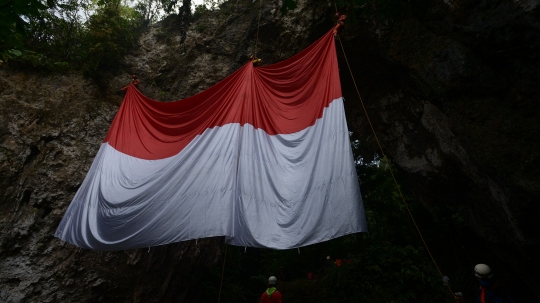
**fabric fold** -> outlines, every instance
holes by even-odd
[[[367,231],[361,196],[346,125],[333,34],[329,32],[299,54],[277,64],[261,67],[248,63],[214,86],[192,97],[169,103],[152,101],[133,86],[129,88],[107,135],[84,181],[67,210],[55,235],[65,241],[84,248],[103,250],[116,250],[153,246],[193,239],[224,235],[229,243],[235,245],[281,249],[304,246],[352,233]]]

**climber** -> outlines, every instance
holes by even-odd
[[[252,62],[254,66],[258,66],[262,65],[262,60],[261,58],[257,58],[256,55],[252,55],[251,54],[250,59]]]
[[[455,294],[454,292],[454,297],[456,302],[466,302],[464,296],[462,292],[456,292]]]
[[[140,81],[137,77],[136,75],[132,75],[132,79],[131,84],[132,84],[136,87],[138,88],[138,83],[139,85]],[[127,90],[129,86],[129,85],[125,86],[120,90],[123,91],[127,91]]]
[[[266,291],[261,295],[260,303],[282,303],[282,296],[280,292],[276,289],[277,278],[275,276],[271,276],[268,280],[268,287]]]
[[[343,14],[336,13],[335,17],[339,19],[338,20],[335,27],[334,28],[333,33],[336,38],[340,32],[341,32],[345,25],[346,16],[347,15]]]
[[[478,278],[479,284],[478,296],[476,302],[479,303],[514,303],[510,296],[500,287],[496,284],[490,267],[484,264],[477,264],[474,269],[476,278]]]
[[[331,266],[332,265],[331,258],[330,256],[327,256],[325,261],[324,264],[324,273],[327,273],[328,270]]]

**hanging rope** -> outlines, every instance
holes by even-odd
[[[262,0],[260,0],[259,12],[258,19],[258,23],[256,37],[255,54],[254,52],[255,60],[258,50],[258,40],[260,24],[261,17],[262,11]]]
[[[225,243],[225,248],[224,259],[222,268],[221,279],[218,298],[218,303],[220,303],[221,294],[222,290],[222,286],[223,282],[224,274],[225,265],[227,253],[227,247],[228,247]]]
[[[444,279],[444,276],[432,254],[419,228],[402,193],[399,185],[391,168],[389,170],[395,185],[398,191],[402,201],[406,208],[407,212],[415,227],[432,261],[441,277]],[[337,36],[339,42],[352,80],[367,120],[369,124],[382,155],[384,159],[387,159],[381,144],[379,140],[375,130],[370,120],[369,116],[358,88],[346,55],[343,45],[339,36]],[[450,283],[444,283],[449,290],[453,298],[457,301],[457,299],[449,284]],[[335,10],[337,16],[339,14],[336,2],[334,1]]]
[[[398,191],[402,201],[405,206],[409,216],[413,223],[432,261],[440,275],[444,280],[444,277],[428,246],[418,226],[402,193],[399,185],[391,168],[389,170],[395,185]],[[340,44],[343,54],[357,93],[368,123],[369,124],[382,155],[384,159],[387,159],[381,144],[378,138],[375,130],[371,122],[358,88],[355,80],[350,66],[342,43],[338,35],[338,40]],[[449,284],[445,282],[444,284],[446,285],[454,299],[457,303],[457,299]],[[336,9],[337,14],[337,6],[334,2]]]
[[[237,187],[238,182],[239,170],[239,164],[240,160],[241,152],[243,137],[241,134],[239,137],[238,153],[237,156],[236,173],[235,186]],[[223,263],[221,279],[219,292],[218,299],[218,303],[220,303],[221,293],[224,275],[225,264],[227,252],[227,244],[225,244],[225,248],[224,259]],[[234,203],[233,205],[233,214],[234,212]],[[233,235],[234,233],[234,224],[233,226]],[[243,128],[244,127],[240,128],[243,129]],[[259,17],[260,19],[260,14]]]

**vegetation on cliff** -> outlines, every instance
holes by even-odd
[[[2,36],[9,35],[12,39],[5,39],[0,49],[4,61],[14,61],[21,65],[31,68],[58,70],[74,69],[81,70],[90,76],[101,70],[112,70],[118,67],[122,59],[134,44],[141,27],[142,19],[140,12],[124,4],[119,0],[111,0],[92,3],[75,1],[51,2],[46,9],[44,5],[38,6],[27,6],[34,9],[28,13],[22,12],[19,18],[25,21],[16,26],[5,26],[1,28]]]
[[[533,1],[433,1],[433,6],[414,11],[393,9],[416,1],[360,1],[349,10],[355,10],[362,26],[345,28],[343,42],[376,127],[404,185],[414,213],[444,274],[450,277],[453,289],[473,297],[476,285],[471,270],[475,263],[493,264],[504,281],[538,294],[538,227],[538,145],[537,141],[539,104],[537,8]],[[0,79],[2,113],[1,150],[2,191],[0,257],[2,296],[24,300],[118,301],[191,298],[190,291],[204,296],[208,302],[214,302],[219,290],[222,262],[204,272],[203,289],[199,289],[200,269],[214,263],[219,253],[215,241],[205,247],[204,241],[182,243],[172,246],[117,253],[81,252],[58,243],[51,236],[103,137],[120,99],[116,95],[94,100],[97,89],[83,79],[59,73],[47,78],[33,74],[28,69],[82,71],[100,82],[99,72],[114,72],[123,61],[132,70],[148,65],[147,79],[141,85],[152,98],[170,99],[190,95],[217,81],[245,60],[257,25],[258,2],[237,1],[221,19],[215,20],[202,9],[192,19],[202,16],[182,48],[173,47],[164,58],[141,47],[136,54],[124,57],[141,32],[149,46],[155,47],[153,35],[169,47],[173,31],[163,28],[138,31],[153,20],[151,9],[131,8],[115,1],[94,2],[85,17],[75,14],[82,2],[44,5],[15,13],[18,19],[8,18],[4,9],[16,1],[2,1],[0,59],[28,73],[7,71]],[[287,280],[279,286],[289,298],[299,301],[320,294],[322,298],[359,298],[387,302],[391,293],[405,302],[421,302],[425,295],[448,299],[448,295],[392,188],[383,169],[367,166],[359,168],[371,233],[360,240],[352,236],[311,247],[282,252],[228,247],[222,296],[230,302],[250,301],[261,293],[268,275],[275,274],[281,265],[289,272]],[[260,46],[268,61],[277,61],[306,44],[332,24],[333,7],[313,1],[307,5],[299,1],[298,6],[279,22],[267,16],[282,3],[264,9]],[[358,113],[352,85],[345,74],[342,80],[350,128],[368,144],[373,140],[363,117]],[[346,268],[335,268],[315,281],[306,280],[307,271],[320,271],[325,255],[346,257],[350,251],[359,261]],[[121,80],[109,85],[118,90]],[[362,146],[365,154],[374,149]],[[194,258],[201,251],[207,255]]]
[[[33,68],[61,71],[70,70],[82,70],[86,75],[96,79],[105,71],[113,71],[118,69],[124,57],[136,43],[143,29],[169,14],[174,13],[177,6],[183,22],[184,40],[192,9],[191,2],[186,0],[180,6],[177,0],[148,0],[144,1],[114,0],[49,0],[45,2],[38,0],[8,0],[0,3],[0,64],[10,61],[18,63],[18,65]],[[208,0],[197,9],[204,10],[208,7],[215,8],[220,1]]]

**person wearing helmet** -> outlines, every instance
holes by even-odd
[[[131,84],[132,84],[136,87],[138,88],[138,83],[139,85],[140,81],[135,74],[131,76],[132,79]],[[120,91],[125,92],[129,87],[129,85],[122,87]]]
[[[261,295],[260,303],[282,303],[282,296],[280,292],[276,289],[277,279],[275,276],[271,276],[268,280],[268,287],[266,291]]]
[[[347,16],[344,14],[342,14],[336,13],[335,17],[339,19],[338,20],[335,27],[334,28],[333,33],[336,38],[345,25],[345,23]]]
[[[478,279],[479,283],[479,287],[477,299],[476,303],[511,303],[515,302],[507,295],[503,289],[498,286],[495,282],[491,268],[485,264],[477,264],[474,268],[475,275]]]
[[[324,273],[328,273],[327,272],[331,266],[332,265],[331,258],[330,256],[327,256],[325,261],[324,264]]]

